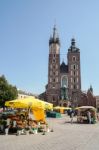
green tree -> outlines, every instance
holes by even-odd
[[[0,78],[0,106],[3,107],[4,107],[4,105],[6,101],[16,99],[18,95],[18,92],[16,87],[11,85],[11,83],[10,85],[3,74]]]

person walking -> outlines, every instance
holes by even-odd
[[[87,113],[88,123],[91,124],[91,113],[88,109]]]
[[[74,112],[75,111],[71,110],[70,115],[71,121],[71,125],[73,122]]]

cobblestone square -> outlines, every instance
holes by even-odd
[[[22,135],[18,136],[14,135],[0,135],[0,150],[99,150],[99,123],[93,124],[77,124],[75,121],[72,125],[70,122],[70,121],[69,117],[65,116],[61,117],[63,118],[56,119],[50,118],[48,121],[50,128],[53,128],[54,132],[50,132],[45,134],[46,135],[42,135],[42,133],[27,135]]]

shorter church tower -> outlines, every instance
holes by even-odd
[[[53,36],[50,37],[49,42],[49,57],[48,72],[48,83],[46,89],[46,91],[47,101],[53,103],[54,105],[58,105],[60,97],[60,41],[58,36],[57,33],[56,27],[54,25],[53,32]]]
[[[78,103],[79,105],[79,102],[81,98],[80,99],[81,89],[81,79],[80,64],[80,50],[76,47],[75,43],[75,39],[72,39],[71,41],[71,45],[69,49],[68,50],[68,54],[67,56],[68,60],[67,58],[68,62],[68,75],[69,73],[68,78],[68,86],[69,92],[68,90],[69,97],[70,101],[71,99],[72,105],[77,106]]]

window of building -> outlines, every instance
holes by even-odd
[[[68,78],[65,76],[63,76],[61,82],[62,82],[61,85],[63,87],[68,87]]]
[[[55,58],[56,55],[54,53],[53,57]]]
[[[76,85],[74,85],[74,89],[76,89]]]
[[[72,72],[71,70],[71,74],[72,76]]]
[[[77,79],[77,84],[78,82],[78,77]]]
[[[55,63],[55,59],[53,59],[53,63]]]
[[[73,56],[72,59],[74,61],[76,61],[76,56]]]
[[[73,82],[73,79],[71,77],[71,82]]]
[[[73,85],[71,85],[71,89],[73,89]]]
[[[74,77],[76,73],[75,72],[74,70]]]
[[[76,69],[76,65],[74,63],[73,67],[74,71]]]
[[[55,82],[55,78],[54,77],[53,82]]]
[[[79,89],[79,85],[77,85],[77,89]]]
[[[56,79],[56,82],[58,82],[58,76]]]
[[[56,100],[55,101],[55,96],[53,96],[52,101],[55,102]]]
[[[74,77],[74,82],[75,84],[76,80]]]
[[[78,75],[78,70],[77,72],[77,77]]]

